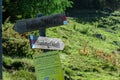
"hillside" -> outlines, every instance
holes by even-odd
[[[46,33],[48,37],[54,38],[58,38],[62,39],[65,44],[65,47],[63,51],[56,51],[60,56],[64,73],[66,80],[119,80],[120,78],[120,27],[120,13],[119,11],[115,11],[108,16],[100,17],[99,18],[94,16],[94,20],[87,16],[88,17],[78,18],[72,18],[68,17],[68,25],[59,26],[59,27],[48,28]],[[39,36],[39,32],[37,31],[21,34],[19,34],[13,30],[13,28],[14,24],[9,22],[8,18],[3,25],[3,38],[2,36],[3,41],[2,46],[3,44],[3,80],[35,80],[35,73],[34,64],[32,56],[35,54],[42,54],[43,52],[39,49],[31,49],[30,46],[29,39],[29,35],[32,34],[38,36]],[[85,20],[88,18],[90,20]]]

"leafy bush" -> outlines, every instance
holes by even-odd
[[[3,40],[2,44],[3,48],[3,54],[6,55],[12,56],[15,57],[27,57],[31,58],[33,54],[40,53],[41,53],[41,50],[35,50],[31,49],[30,40],[29,42],[29,37],[28,33],[23,34],[21,35],[14,31],[13,28],[13,24],[12,24],[9,22],[4,24],[2,29],[3,31],[2,36],[3,34],[2,40],[3,38],[2,42]],[[34,34],[36,34],[36,32],[31,32]]]
[[[65,11],[67,7],[72,7],[72,1],[66,0],[34,0],[28,1],[30,0],[14,0],[16,1],[10,0],[3,0],[3,12],[4,12],[3,14],[3,18],[4,20],[10,16],[11,17],[11,21],[16,20],[16,18],[26,18],[35,17],[40,13],[44,14],[45,15],[59,13],[64,12],[64,9]]]
[[[62,65],[65,72],[64,74],[66,79],[69,80],[93,80],[97,78],[99,80],[111,80],[111,76],[112,76],[112,80],[119,79],[119,75],[118,72],[120,68],[119,67],[119,61],[115,60],[118,58],[116,57],[112,58],[111,53],[113,51],[117,48],[119,49],[119,43],[116,42],[120,42],[119,35],[120,34],[114,34],[106,32],[103,30],[108,28],[99,28],[95,27],[100,23],[94,23],[96,24],[92,25],[88,23],[80,24],[76,22],[71,20],[72,21],[68,20],[69,24],[64,26],[59,27],[55,27],[47,29],[47,36],[51,37],[60,38],[62,39],[65,44],[65,47],[63,51],[57,51],[57,53],[60,53],[61,57]],[[34,67],[34,63],[31,56],[34,54],[38,54],[42,52],[39,50],[31,49],[30,46],[28,35],[28,34],[39,35],[39,32],[35,31],[35,32],[20,34],[19,34],[12,29],[14,24],[12,24],[9,22],[5,22],[5,24],[3,24],[3,58],[5,65],[13,69],[6,68],[3,64],[4,74],[5,72],[4,78],[5,80],[9,79],[12,80],[16,80],[17,78],[25,80],[35,80],[35,78],[34,71],[35,73]],[[100,34],[103,39],[106,39],[104,40],[97,39],[93,36],[89,35],[90,33],[93,34]],[[81,33],[82,29],[84,32],[84,27],[90,30],[87,30],[89,31],[85,30],[86,33],[85,34]],[[113,42],[118,45],[111,44],[111,42]],[[106,55],[109,53],[111,55]],[[118,53],[118,57],[120,56]],[[8,77],[7,79],[5,78]]]
[[[111,13],[111,15],[107,17],[102,17],[99,21],[98,27],[107,28],[119,28],[120,30],[120,26],[117,24],[120,24],[120,12],[119,11]]]
[[[15,80],[36,80],[36,78],[34,74],[30,72],[23,70],[19,70],[21,71],[15,71],[13,75],[12,73],[13,77],[12,79]]]

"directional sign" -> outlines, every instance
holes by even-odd
[[[20,33],[22,33],[36,30],[40,30],[40,29],[52,27],[62,25],[67,24],[67,20],[65,15],[63,14],[55,14],[57,15],[44,16],[36,18],[28,19],[21,20],[16,22],[15,27],[14,25],[14,30],[15,30]]]
[[[37,80],[64,80],[64,77],[62,69],[61,64],[60,58],[58,53],[54,52],[50,52],[46,54],[43,54],[45,53],[38,55],[34,55],[34,59],[35,71]]]
[[[42,37],[38,37],[30,35],[30,37],[31,47],[34,48],[46,49],[57,50],[63,50],[64,48],[64,44],[61,40],[61,39],[54,38]]]

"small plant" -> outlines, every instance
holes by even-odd
[[[36,78],[34,74],[30,72],[23,70],[19,70],[21,71],[17,71],[13,72],[12,76],[13,74],[13,80],[36,80]]]
[[[79,50],[79,54],[82,55],[89,55],[90,51],[89,53],[88,42],[86,42],[83,49],[80,48]]]
[[[95,56],[99,58],[103,58],[104,57],[103,53],[105,53],[101,50],[95,50],[95,54],[96,52]]]
[[[89,26],[85,26],[87,27],[83,27],[80,32],[83,34],[89,34],[87,33],[91,30]]]
[[[115,66],[119,66],[120,63],[119,62],[118,54],[117,54],[113,52],[109,54],[104,52],[101,50],[95,50],[95,54],[96,52],[95,56],[99,58],[103,59],[107,62],[109,62],[113,64]]]

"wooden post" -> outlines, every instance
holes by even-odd
[[[67,24],[66,16],[63,14],[55,14],[57,15],[44,16],[36,18],[31,19],[27,19],[18,21],[17,22],[14,27],[14,31],[15,30],[20,33],[28,32],[31,31],[43,29],[47,28],[61,25],[66,24]]]
[[[40,36],[45,37],[46,35],[46,28],[41,29],[39,30]],[[40,17],[45,16],[43,14],[39,14],[38,17]]]
[[[46,28],[44,29],[40,29],[40,36],[45,37],[46,35]]]
[[[0,80],[2,80],[2,0],[0,0]]]
[[[46,37],[46,28],[41,29],[39,30],[40,36],[45,37]],[[40,17],[45,16],[43,14],[39,14],[38,17]],[[44,49],[41,51],[45,52],[49,51]]]

